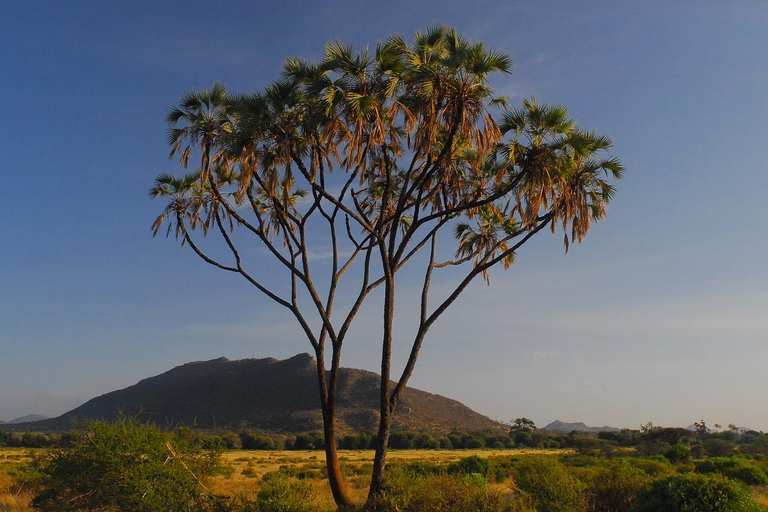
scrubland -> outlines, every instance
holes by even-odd
[[[478,450],[391,450],[387,493],[370,508],[376,512],[431,512],[461,510],[484,512],[647,512],[660,510],[652,499],[670,500],[676,498],[663,493],[685,493],[693,489],[700,495],[726,500],[711,510],[756,512],[768,510],[767,460],[734,458],[715,458],[674,464],[660,456],[644,457],[631,450],[605,457],[586,456],[571,450],[520,449]],[[266,451],[232,450],[221,453],[219,467],[205,480],[206,492],[221,498],[205,510],[219,512],[323,512],[336,510],[326,480],[323,451]],[[0,512],[33,512],[31,501],[36,491],[33,468],[47,454],[45,449],[0,448]],[[341,450],[342,470],[356,500],[361,504],[365,502],[373,453],[367,450]]]

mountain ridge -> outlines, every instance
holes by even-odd
[[[588,432],[598,433],[596,432],[617,432],[621,430],[619,428],[607,426],[599,427],[592,427],[588,426],[582,422],[576,422],[572,423],[556,420],[542,428],[545,430],[561,432],[569,432],[573,431]]]
[[[316,362],[310,354],[304,353],[282,360],[271,358],[230,360],[224,357],[210,360],[185,363],[158,375],[140,380],[134,385],[98,396],[56,418],[14,425],[15,429],[66,430],[71,428],[73,420],[113,418],[117,411],[162,425],[184,424],[204,428],[223,427],[236,430],[249,428],[272,433],[295,433],[322,429]],[[502,424],[478,413],[455,400],[413,388],[407,388],[396,411],[393,429],[440,431],[503,428]],[[340,368],[337,397],[337,429],[340,433],[377,429],[379,414],[379,375],[365,370]]]
[[[2,422],[12,425],[44,420],[49,418],[46,416],[35,414],[29,414],[27,415],[13,419],[7,422]]]

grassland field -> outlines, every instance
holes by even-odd
[[[334,510],[333,500],[324,474],[325,456],[324,451],[290,451],[232,450],[221,453],[221,469],[209,482],[211,492],[218,495],[240,496],[253,496],[259,491],[261,479],[267,474],[279,471],[285,472],[290,476],[300,478],[311,485],[313,499],[322,510]],[[47,449],[11,448],[0,448],[0,512],[34,512],[30,505],[32,493],[23,486],[19,489],[19,472],[37,456],[43,455]],[[421,462],[444,466],[473,455],[488,459],[509,457],[522,458],[533,455],[564,455],[576,452],[569,449],[492,449],[422,450],[390,450],[388,458],[389,464]],[[374,451],[370,450],[339,450],[343,472],[353,498],[359,503],[364,503],[367,494]],[[755,498],[762,506],[768,508],[768,486],[752,487]],[[513,493],[513,482],[509,481],[490,484],[503,493]]]
[[[315,488],[314,494],[321,503],[332,509],[332,496],[322,472],[325,466],[325,455],[323,451],[283,451],[233,450],[223,452],[221,459],[222,469],[212,480],[210,490],[216,494],[234,495],[256,493],[259,488],[259,482],[265,474],[281,470],[303,475]],[[31,497],[24,492],[12,491],[14,484],[12,475],[35,457],[44,453],[46,449],[10,448],[0,448],[0,512],[32,512],[28,505]],[[390,450],[388,458],[389,463],[421,461],[438,465],[446,465],[476,454],[485,458],[508,456],[524,456],[530,454],[564,454],[569,450],[515,449],[471,449],[467,450]],[[374,454],[373,450],[340,450],[340,458],[347,482],[357,501],[364,501],[370,481],[370,473]]]

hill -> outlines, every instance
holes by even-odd
[[[589,432],[618,431],[621,429],[607,426],[599,427],[590,427],[582,422],[570,423],[556,420],[542,428],[545,430],[563,432],[570,432],[572,431]]]
[[[6,423],[11,424],[18,424],[31,422],[49,419],[45,416],[33,414],[29,414],[31,415],[26,415],[22,417],[11,420]]]
[[[68,430],[74,419],[112,418],[118,410],[163,425],[182,423],[203,428],[224,427],[238,430],[249,428],[270,432],[303,432],[322,429],[322,421],[316,379],[316,362],[309,354],[301,354],[285,360],[259,359],[229,360],[225,358],[184,364],[162,374],[142,380],[135,385],[97,397],[59,417],[14,426],[34,430]],[[398,407],[393,427],[397,429],[420,429],[432,431],[473,430],[502,427],[499,423],[477,413],[457,401],[408,387]],[[376,430],[378,422],[379,374],[357,369],[341,368],[339,376],[337,403],[338,431]]]

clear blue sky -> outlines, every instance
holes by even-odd
[[[221,81],[237,92],[257,90],[276,77],[285,56],[320,57],[324,44],[335,37],[364,46],[396,33],[407,36],[436,22],[454,25],[467,36],[514,55],[514,75],[496,83],[499,92],[516,98],[538,94],[543,101],[565,104],[581,125],[611,135],[628,171],[606,221],[594,227],[587,240],[564,257],[559,237],[544,236],[521,253],[512,271],[496,273],[492,287],[473,286],[427,340],[412,385],[458,399],[499,421],[527,415],[541,425],[555,419],[634,427],[644,422],[685,426],[699,419],[768,430],[768,288],[765,149],[768,145],[768,3],[761,1],[443,1],[437,2],[344,0],[317,2],[5,2],[0,23],[0,94],[2,105],[0,177],[0,420],[31,413],[57,415],[92,397],[125,386],[188,361],[220,357],[286,357],[310,348],[288,316],[238,281],[208,267],[172,241],[151,238],[149,227],[161,205],[150,201],[146,192],[156,174],[177,169],[167,158],[163,117],[183,92]],[[348,344],[344,365],[377,369],[376,311],[363,314],[357,338]]]

